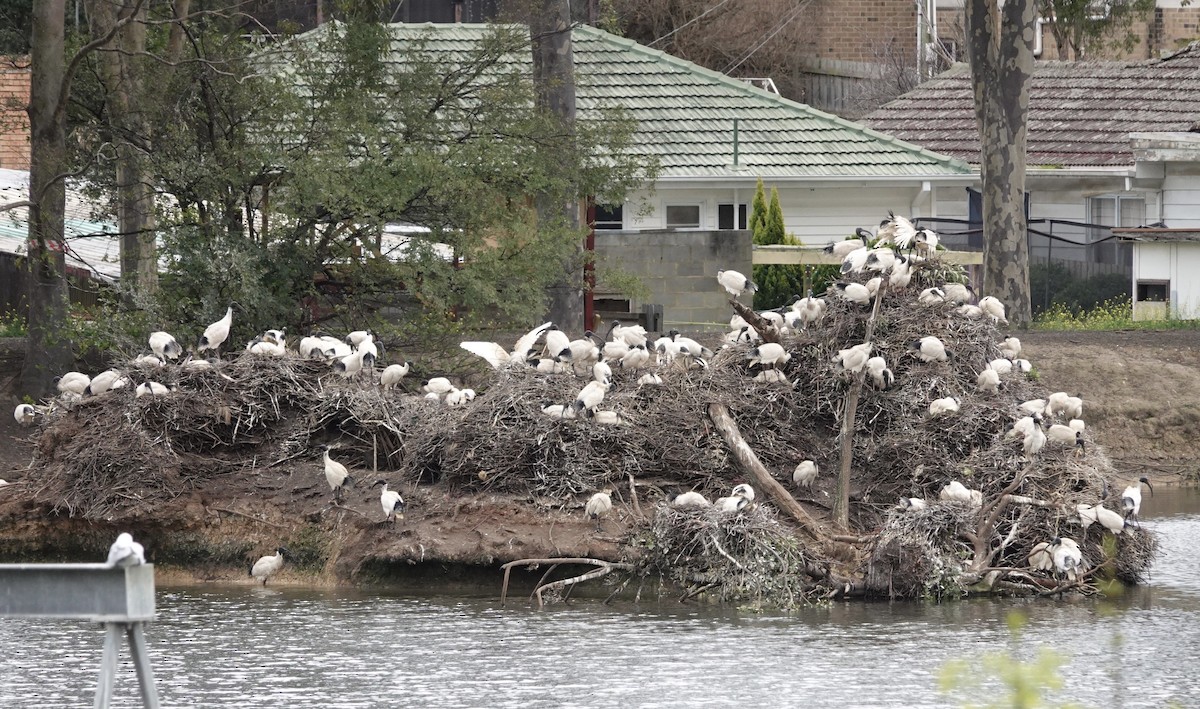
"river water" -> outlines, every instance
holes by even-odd
[[[1200,511],[1200,492],[1163,490],[1142,504],[1147,527],[1160,533],[1161,553],[1148,584],[1113,600],[990,600],[948,603],[846,603],[789,614],[757,614],[728,609],[681,607],[672,601],[608,606],[586,599],[536,612],[518,601],[501,610],[496,598],[412,597],[374,593],[238,587],[159,588],[158,619],[146,632],[163,707],[746,707],[942,707],[991,701],[998,689],[989,683],[951,696],[938,692],[938,677],[948,660],[968,660],[970,677],[986,676],[977,660],[986,652],[1005,651],[1029,661],[1045,646],[1061,654],[1064,687],[1054,698],[1093,707],[1200,707]],[[90,707],[99,665],[103,633],[93,624],[0,619],[0,707]],[[123,648],[114,706],[139,707],[135,674]],[[1006,621],[1015,610],[1028,616],[1024,630],[1014,638]]]

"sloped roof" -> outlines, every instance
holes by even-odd
[[[636,149],[659,158],[662,177],[804,177],[923,178],[969,174],[967,165],[763,90],[730,77],[589,26],[573,29],[577,113],[585,121],[589,108],[623,106],[639,126]],[[489,29],[486,24],[396,24],[389,25],[397,41],[421,40],[423,50],[446,65],[462,61]],[[733,119],[738,119],[739,165],[743,170],[733,170]],[[529,51],[512,56],[512,66],[533,66]]]
[[[1135,62],[1085,62],[1039,61],[1035,63],[1030,98],[1027,157],[1029,166],[1072,167],[1130,167],[1135,163],[1128,135],[1132,132],[1187,132],[1200,118],[1200,42],[1165,58]],[[974,164],[979,163],[979,137],[975,118],[969,66],[958,65],[866,116],[862,122],[901,139]]]

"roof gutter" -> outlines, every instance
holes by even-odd
[[[762,181],[777,184],[797,184],[809,186],[833,185],[842,186],[855,183],[862,183],[880,186],[911,187],[918,184],[922,189],[935,184],[942,185],[971,185],[979,183],[980,177],[978,173],[964,173],[959,175],[913,176],[909,177],[892,175],[874,176],[783,176],[761,175]],[[669,187],[672,183],[683,186],[718,184],[734,187],[748,186],[754,188],[760,176],[751,169],[742,174],[691,176],[659,176],[655,182],[660,188]]]

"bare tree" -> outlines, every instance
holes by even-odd
[[[1036,0],[1007,0],[1000,8],[998,0],[967,0],[967,40],[977,121],[981,138],[982,213],[984,233],[983,289],[1007,303],[1009,321],[1025,328],[1031,319],[1027,237],[1024,207],[1028,105],[1033,63],[1033,40],[1036,16]]]

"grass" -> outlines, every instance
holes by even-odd
[[[1127,295],[1117,298],[1105,301],[1090,309],[1073,309],[1061,304],[1055,304],[1035,317],[1032,329],[1051,331],[1099,331],[1196,329],[1200,328],[1200,320],[1188,320],[1172,317],[1162,320],[1133,320],[1132,304]]]

